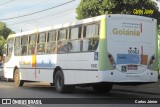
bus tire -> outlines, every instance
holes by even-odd
[[[69,93],[74,92],[75,86],[73,85],[65,85],[64,82],[64,76],[61,70],[58,70],[55,75],[55,83],[54,81],[56,90],[57,91],[61,93]]]
[[[6,78],[7,83],[8,82],[11,82],[11,79],[10,78]]]
[[[55,86],[55,84],[54,83],[50,83],[50,86]]]
[[[92,88],[94,92],[99,93],[107,93],[111,91],[109,90],[111,90],[113,85],[109,83],[105,84],[103,83],[99,83],[94,85],[93,84]]]
[[[18,87],[23,86],[24,82],[23,80],[20,80],[20,76],[19,69],[16,69],[14,73],[14,83],[16,87]]]

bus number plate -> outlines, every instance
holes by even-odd
[[[136,65],[129,65],[127,66],[128,70],[138,70],[138,66]]]
[[[138,70],[138,66],[136,65],[128,65],[126,66],[121,66],[121,70],[122,72],[126,72],[128,70]]]

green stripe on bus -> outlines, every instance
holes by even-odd
[[[158,49],[159,47],[158,46],[160,45],[158,44],[159,37],[160,35],[158,35],[158,29],[156,33],[156,44],[155,45],[156,45],[156,52],[155,52],[155,57],[156,57],[155,61],[151,67],[151,70],[158,71],[158,69],[160,69],[159,67],[160,67],[160,65],[159,65],[159,61],[158,61],[160,57],[158,53],[159,53],[158,51],[160,50]],[[157,28],[156,28],[157,29]]]
[[[99,69],[100,71],[109,70],[113,69],[112,64],[111,66],[110,62],[108,58],[107,45],[107,33],[106,29],[107,31],[106,26],[107,28],[106,24],[107,20],[106,22],[106,18],[102,18],[101,20],[100,29],[100,36],[99,51]]]
[[[12,34],[8,36],[7,39],[13,38],[14,36],[14,34]]]

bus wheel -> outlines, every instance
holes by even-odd
[[[54,83],[50,83],[51,86],[55,86],[55,84]]]
[[[64,85],[64,78],[63,74],[61,70],[57,71],[57,73],[55,75],[55,80],[54,84],[55,82],[55,87],[58,92],[63,93],[69,93],[74,92],[75,86],[73,85]]]
[[[11,79],[7,78],[6,79],[7,82],[11,82]]]
[[[109,90],[111,90],[113,85],[109,83],[108,84],[100,83],[98,84],[96,84],[92,86],[93,91],[97,93],[107,93],[111,91]]]
[[[20,80],[20,74],[18,69],[16,69],[14,75],[14,83],[16,87],[18,87],[23,86],[24,82],[23,80]]]

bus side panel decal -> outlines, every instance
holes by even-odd
[[[160,35],[159,36],[158,32],[156,24],[157,26],[157,22],[154,23],[156,23],[154,27],[155,31],[156,35],[155,33],[156,37],[154,38],[156,38],[155,42],[156,50],[155,55],[156,53],[156,57],[155,61],[151,67],[151,70],[157,71],[159,68],[160,70],[159,66],[159,62],[158,62],[160,54],[159,56],[159,48],[158,50],[159,46],[159,43],[158,45],[159,38],[158,38]],[[156,32],[156,30],[157,30],[157,31]]]
[[[36,80],[37,75],[36,77],[36,51],[37,50],[34,50],[34,54],[32,56],[32,67],[34,67],[35,69],[34,74]]]
[[[35,69],[36,65],[36,55],[32,55],[32,67],[34,67]]]
[[[140,64],[147,65],[148,57],[148,55],[144,55],[134,54],[117,54],[117,59],[116,64]]]

